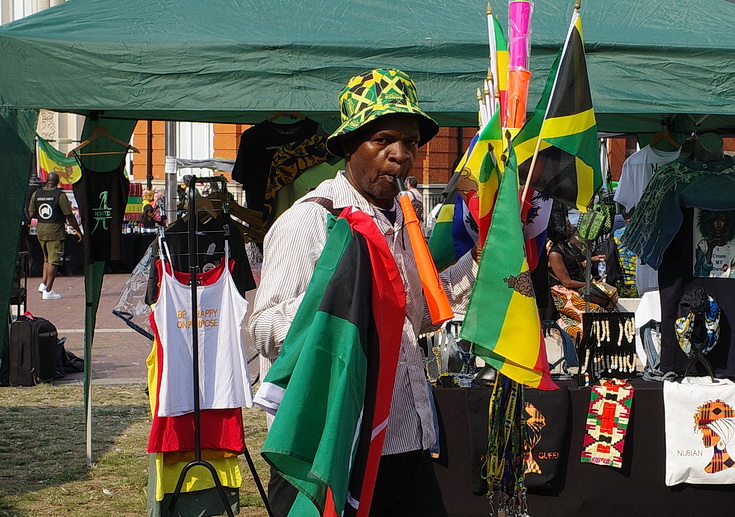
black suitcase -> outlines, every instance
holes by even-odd
[[[11,385],[20,386],[33,386],[42,381],[51,381],[56,375],[56,352],[58,345],[58,335],[56,327],[46,319],[38,317],[31,318],[22,315],[10,325],[9,342],[9,379]]]

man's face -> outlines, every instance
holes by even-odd
[[[369,201],[380,208],[387,209],[393,207],[393,201],[399,190],[395,177],[405,180],[411,169],[418,152],[418,145],[420,138],[419,126],[414,115],[385,115],[365,128],[365,132],[357,136],[354,140],[345,142],[346,174],[348,181]]]

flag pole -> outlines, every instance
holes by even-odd
[[[484,103],[484,97],[481,89],[477,88],[476,94],[477,98],[480,116],[480,130],[488,123],[489,119],[487,111],[487,108]]]
[[[541,143],[541,139],[540,134],[537,138],[536,146],[534,152],[527,176],[525,182],[523,191],[520,202],[522,206],[528,194],[530,182],[535,166],[540,148]]]
[[[497,58],[497,47],[494,22],[493,17],[491,4],[488,2],[486,10],[488,28],[490,59],[490,68],[491,68],[493,77],[498,77],[499,72]],[[496,93],[495,91],[490,93]]]
[[[491,68],[488,68],[487,76],[484,82],[484,90],[485,102],[488,107],[489,116],[491,117],[494,115],[496,106],[494,101],[495,95],[495,88],[494,84],[495,82],[493,74]]]

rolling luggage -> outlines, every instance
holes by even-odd
[[[51,381],[56,375],[58,336],[56,327],[46,319],[38,317],[21,316],[11,324],[8,343],[9,353],[9,379],[11,385],[20,386],[33,386],[42,381]]]

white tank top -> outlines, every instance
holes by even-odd
[[[253,406],[253,398],[242,338],[241,325],[247,309],[247,301],[238,293],[229,269],[229,243],[225,244],[225,261],[216,267],[223,269],[217,281],[210,285],[197,286],[197,307],[199,362],[199,377],[200,409],[223,409]],[[162,270],[159,297],[153,311],[160,338],[163,354],[158,417],[170,417],[183,415],[194,411],[192,340],[194,324],[191,313],[192,305],[191,287],[180,282],[174,277],[167,245],[163,241],[161,249],[165,250],[168,261],[162,260]]]

